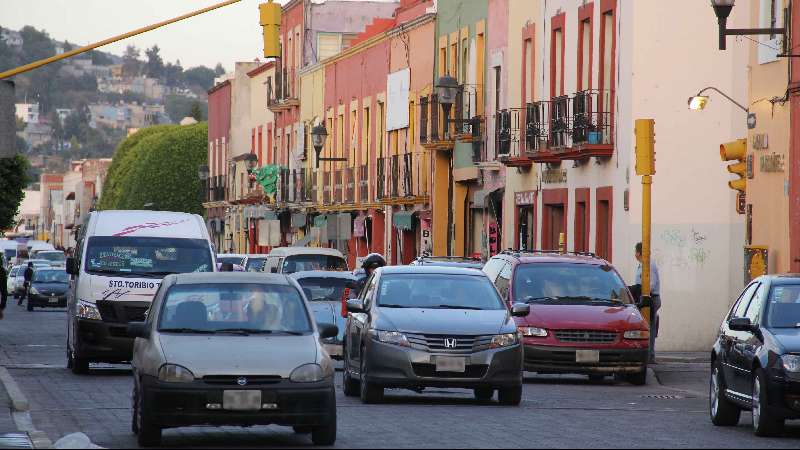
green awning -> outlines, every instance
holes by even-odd
[[[414,212],[404,211],[400,211],[393,214],[393,224],[395,228],[402,230],[412,230],[414,221]]]
[[[317,227],[321,228],[326,227],[327,221],[327,216],[325,215],[319,215],[314,218],[314,226]]]

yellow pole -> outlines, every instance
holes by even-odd
[[[651,266],[650,262],[651,258],[651,228],[652,200],[651,196],[652,178],[649,174],[642,177],[643,196],[642,221],[642,297],[650,300],[651,294]],[[651,305],[646,303],[641,312],[646,320],[650,323]]]
[[[564,233],[560,233],[559,236],[559,252],[561,253],[565,253],[566,251],[566,234]]]
[[[148,26],[114,37],[67,52],[66,53],[41,60],[13,69],[0,73],[0,79],[4,79],[30,71],[52,63],[78,55],[112,43],[116,42],[141,34],[190,18],[218,9],[240,2],[241,0],[228,0],[169,20],[168,20]]]

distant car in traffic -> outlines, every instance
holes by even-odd
[[[347,262],[344,256],[339,250],[327,248],[293,247],[283,247],[273,249],[268,255],[263,268],[264,272],[282,274],[290,274],[298,272],[322,270],[325,271],[347,271],[348,267]]]
[[[30,293],[27,299],[27,310],[32,312],[34,308],[67,308],[67,296],[69,288],[69,277],[64,269],[54,268],[41,268],[35,270],[31,284]]]
[[[473,389],[476,398],[482,401],[490,400],[497,389],[501,405],[515,406],[520,404],[522,396],[522,368],[523,353],[520,336],[512,316],[526,316],[530,309],[528,305],[514,305],[512,309],[506,306],[491,283],[482,272],[469,269],[429,267],[397,266],[380,268],[373,274],[359,298],[348,301],[349,315],[345,340],[344,371],[344,393],[349,396],[360,396],[364,403],[381,402],[386,388],[405,388],[419,391],[432,387]]]
[[[247,255],[247,259],[244,266],[246,272],[263,272],[265,263],[267,259],[267,255],[259,254],[253,254],[251,255]]]
[[[334,325],[316,325],[297,283],[285,276],[241,273],[173,275],[166,277],[156,295],[146,323],[128,326],[129,335],[136,338],[133,361],[134,384],[132,429],[138,436],[139,445],[147,447],[160,445],[163,429],[198,425],[231,426],[277,425],[294,427],[297,433],[310,433],[315,445],[334,445],[337,429],[333,364],[319,340],[335,336],[338,331]]]
[[[21,267],[22,266],[12,266],[8,272],[7,283],[6,285],[8,294],[13,296],[14,299],[18,298],[16,290],[16,279]]]
[[[412,262],[411,265],[416,266],[452,267],[470,268],[479,270],[483,268],[484,264],[480,259],[461,257],[446,257],[422,256]]]
[[[800,274],[762,276],[751,282],[736,301],[722,324],[711,354],[712,368],[710,380],[710,414],[712,422],[718,426],[735,426],[739,424],[741,412],[745,410],[752,411],[752,424],[755,435],[764,437],[775,436],[782,434],[786,420],[800,419]]]
[[[531,306],[531,314],[517,318],[517,324],[524,337],[526,371],[547,374],[571,373],[588,375],[592,380],[599,381],[610,375],[615,375],[637,385],[646,385],[649,356],[649,326],[640,313],[624,281],[609,262],[590,254],[571,254],[540,252],[525,253],[506,251],[491,259],[483,269],[509,304],[524,303]]]
[[[323,341],[324,347],[333,359],[342,359],[343,351],[343,343],[348,312],[347,307],[347,301],[350,297],[351,290],[356,288],[358,282],[356,276],[349,272],[313,271],[309,272],[299,272],[291,275],[301,286],[309,302],[317,323],[322,324],[335,324],[339,329],[338,336]]]
[[[56,250],[43,250],[45,251],[40,251],[35,254],[35,259],[40,260],[47,261],[51,265],[55,267],[66,267],[66,257],[64,252]]]
[[[216,257],[217,264],[230,263],[236,266],[240,266],[244,267],[247,259],[247,255],[241,254],[218,254]]]

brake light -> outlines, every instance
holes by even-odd
[[[349,298],[350,292],[350,288],[344,288],[342,299],[341,314],[343,318],[347,318],[348,314],[347,306],[347,302]]]

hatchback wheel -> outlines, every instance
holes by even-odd
[[[337,437],[337,423],[336,408],[333,406],[330,416],[330,422],[326,425],[312,428],[311,433],[311,438],[314,445],[319,446],[331,446],[335,444]]]
[[[138,444],[142,447],[156,447],[161,445],[162,435],[162,429],[152,421],[151,412],[147,409],[148,405],[145,401],[146,392],[138,392],[137,412],[138,434]]]
[[[139,425],[138,418],[139,414],[138,409],[139,400],[138,395],[138,388],[134,385],[132,396],[132,411],[131,430],[134,435],[139,435]]]
[[[501,388],[498,395],[500,404],[503,406],[519,406],[522,400],[522,386],[516,386],[518,387],[505,388]]]
[[[360,388],[360,397],[362,402],[366,404],[374,404],[379,403],[383,400],[384,394],[384,388],[368,382],[366,378],[365,364],[365,355],[362,351],[361,375]]]
[[[710,400],[710,414],[712,423],[716,426],[735,426],[739,423],[741,414],[741,409],[729,401],[724,394],[726,389],[722,375],[720,362],[716,362],[712,369],[709,392]]]
[[[767,398],[767,375],[763,370],[759,369],[754,373],[753,393],[752,400],[753,404],[752,417],[754,432],[758,437],[771,437],[780,435],[783,432],[785,421],[774,417],[769,410]]]

